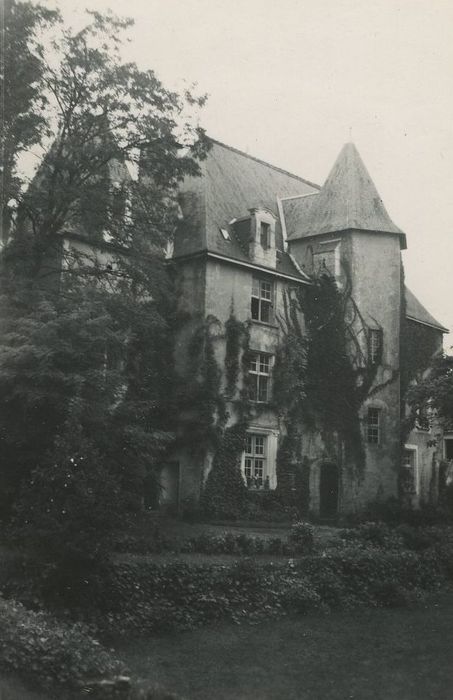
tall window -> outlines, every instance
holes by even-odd
[[[253,434],[247,434],[245,455],[244,470],[247,487],[259,489],[264,488],[267,482],[265,478],[266,468],[267,442],[267,438],[265,435]]]
[[[383,334],[381,329],[369,329],[369,356],[371,364],[376,364],[380,362],[382,355],[382,348]]]
[[[268,249],[270,246],[270,232],[271,228],[269,223],[264,222],[260,222],[260,242],[263,249]]]
[[[253,320],[257,320],[266,323],[270,323],[272,318],[272,305],[273,287],[272,282],[256,278],[253,278],[251,304],[251,315]]]
[[[415,449],[411,449],[405,448],[402,457],[402,473],[401,478],[402,482],[401,486],[405,494],[410,494],[416,493],[417,489],[416,457],[416,453]]]
[[[250,392],[250,398],[252,401],[265,403],[269,401],[270,397],[270,384],[271,362],[271,356],[263,353],[256,353],[251,356],[249,368]]]
[[[380,444],[381,434],[381,420],[380,422],[381,414],[380,409],[374,408],[369,408],[368,411],[366,423],[366,439],[369,444]]]

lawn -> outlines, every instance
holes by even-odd
[[[368,610],[293,618],[244,626],[225,625],[172,636],[159,637],[122,644],[118,650],[135,675],[158,683],[190,700],[400,700],[450,700],[453,696],[453,595],[445,595],[418,609]]]

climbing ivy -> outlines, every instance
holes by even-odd
[[[322,273],[311,286],[296,291],[292,298],[286,296],[281,324],[283,341],[277,355],[275,374],[276,391],[275,396],[277,409],[284,418],[287,434],[280,447],[278,457],[278,470],[284,486],[288,480],[306,489],[308,485],[310,464],[307,457],[303,458],[301,426],[320,432],[327,453],[340,464],[345,463],[359,478],[363,476],[365,465],[365,455],[359,411],[365,399],[377,388],[373,387],[379,361],[370,362],[369,330],[353,298],[348,269],[344,267],[345,286],[341,292],[332,276]],[[298,497],[303,501],[308,495],[301,492]],[[298,319],[303,314],[305,329]]]
[[[248,492],[241,473],[241,456],[244,448],[250,412],[249,407],[247,379],[249,355],[249,332],[247,324],[237,320],[232,309],[230,316],[225,325],[225,388],[222,394],[220,381],[216,382],[215,386],[218,393],[217,404],[223,406],[222,420],[217,420],[217,440],[212,465],[202,492],[201,501],[201,508],[208,517],[219,519],[235,519],[244,513],[248,500]],[[235,421],[233,425],[227,425],[230,416]],[[210,446],[207,442],[204,446],[206,453]],[[222,375],[217,364],[217,377]],[[238,391],[241,382],[243,387]]]
[[[225,397],[230,400],[235,398],[237,389],[240,371],[240,361],[241,349],[246,331],[245,324],[237,320],[232,309],[228,320],[225,325],[226,346],[225,359],[225,370],[226,378]]]
[[[191,452],[201,458],[207,450],[216,449],[226,420],[226,403],[221,391],[221,371],[216,360],[213,337],[213,328],[221,328],[220,320],[210,315],[194,332],[188,344],[187,357],[187,380],[181,383],[177,399],[179,412],[181,417],[181,433],[179,439],[179,444],[189,448]]]

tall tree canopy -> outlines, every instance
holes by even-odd
[[[0,447],[2,514],[46,544],[55,542],[55,532],[73,533],[88,526],[81,521],[80,513],[105,514],[102,504],[117,504],[113,518],[119,527],[124,514],[138,506],[146,474],[155,467],[172,441],[172,350],[175,316],[171,279],[164,258],[164,246],[171,240],[178,218],[177,185],[186,174],[196,175],[207,147],[203,130],[188,121],[180,122],[186,106],[199,108],[205,99],[168,91],[153,73],[121,60],[121,39],[131,22],[91,11],[89,24],[77,33],[62,27],[48,54],[42,48],[38,50],[40,64],[39,94],[43,108],[34,140],[45,130],[53,137],[29,188],[16,192],[19,205],[16,227],[2,254],[0,313]],[[88,536],[77,540],[82,547],[100,544]],[[27,3],[12,3],[16,11],[32,10]],[[9,72],[4,74],[11,92],[14,76]],[[43,487],[44,483],[55,485],[52,497]],[[114,524],[104,517],[101,528],[111,529]]]
[[[443,423],[445,428],[450,429],[453,424],[453,356],[444,354],[435,358],[428,374],[416,384],[410,387],[407,397],[407,400],[411,408],[412,418],[415,419],[420,412],[423,415],[436,413],[437,419]]]
[[[33,5],[28,2],[17,3],[13,0],[4,0],[1,26],[3,47],[1,58],[1,70],[2,126],[0,163],[1,173],[0,189],[2,238],[7,238],[11,223],[11,210],[20,193],[20,181],[16,170],[18,157],[28,148],[39,143],[46,132],[47,123],[45,111],[48,103],[44,88],[45,65],[39,40],[42,29],[57,22],[58,14],[39,5]]]

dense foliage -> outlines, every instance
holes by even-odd
[[[20,603],[0,598],[0,615],[2,622],[0,629],[0,666],[7,672],[19,672],[37,685],[42,686],[59,684],[77,689],[83,681],[118,675],[124,671],[124,665],[93,638],[88,628],[80,623],[70,624],[62,622],[43,612],[33,612],[24,608]]]
[[[392,548],[376,546],[365,541],[328,549],[323,553],[295,559],[275,559],[271,562],[243,559],[229,563],[196,563],[174,560],[164,564],[149,560],[121,562],[111,568],[103,583],[103,609],[88,611],[88,619],[95,619],[105,633],[144,634],[173,629],[188,629],[228,618],[237,622],[304,612],[320,608],[349,608],[362,605],[381,606],[407,605],[420,599],[427,592],[448,584],[452,574],[451,555],[440,548],[426,547],[420,551],[412,551],[399,544]]]
[[[47,130],[47,123],[45,112],[48,102],[44,89],[45,83],[45,63],[42,56],[42,46],[40,42],[40,31],[58,21],[58,12],[46,8],[42,5],[12,0],[4,0],[2,14],[2,75],[0,76],[2,100],[2,127],[0,156],[1,182],[0,193],[1,215],[0,225],[1,229],[0,242],[7,240],[14,214],[14,204],[20,196],[21,181],[17,171],[17,165],[20,155],[30,147],[40,143]]]
[[[141,505],[146,480],[175,438],[172,351],[175,326],[175,299],[163,252],[178,222],[177,185],[186,173],[198,174],[197,158],[205,153],[204,132],[188,123],[180,128],[178,120],[184,105],[201,105],[204,99],[178,95],[165,89],[153,72],[122,61],[119,49],[129,22],[93,12],[86,27],[76,33],[62,27],[51,47],[52,61],[41,47],[33,50],[37,68],[29,74],[30,96],[23,109],[29,112],[40,99],[39,123],[11,142],[10,165],[18,179],[16,164],[22,146],[36,144],[43,132],[47,132],[50,144],[30,186],[15,189],[17,220],[1,258],[0,299],[0,518],[14,525],[23,542],[64,563],[70,557],[96,563],[107,548],[110,531],[120,528]],[[22,56],[16,47],[29,46],[35,28],[53,16],[28,3],[11,2],[8,16],[7,53],[15,51],[18,66],[5,72],[6,89],[14,92],[16,75],[28,75],[29,52]],[[15,23],[23,15],[32,19]]]
[[[320,431],[327,454],[339,464],[344,462],[360,476],[365,466],[365,457],[359,411],[363,402],[369,394],[375,380],[378,363],[369,361],[369,347],[362,347],[359,336],[367,337],[363,320],[353,298],[350,284],[346,283],[341,292],[332,277],[324,273],[311,286],[299,291],[295,297],[286,296],[282,324],[283,342],[278,351],[275,370],[275,403],[278,411],[285,419],[288,434],[280,446],[278,459],[280,479],[283,489],[292,471],[291,484],[297,484],[298,501],[302,503],[305,492],[305,511],[308,507],[307,488],[310,464],[304,454],[301,425],[310,430]],[[306,326],[301,326],[301,313]]]
[[[414,414],[420,411],[433,415],[434,412],[437,417],[444,425],[448,429],[453,422],[453,357],[448,355],[441,355],[434,359],[432,366],[428,375],[424,378],[419,378],[418,383],[410,387],[407,398]]]

